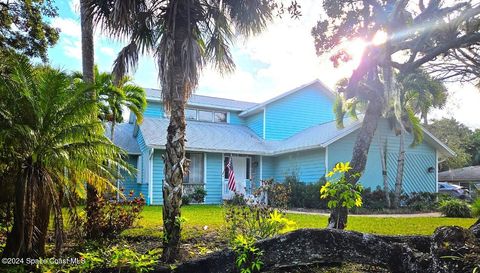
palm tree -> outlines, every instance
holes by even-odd
[[[47,231],[51,213],[53,212],[57,255],[63,243],[62,197],[68,198],[68,204],[72,204],[73,198],[81,193],[85,180],[99,190],[114,189],[112,182],[119,178],[120,170],[129,172],[128,164],[121,159],[122,153],[104,134],[102,123],[91,114],[97,103],[89,94],[92,89],[82,83],[75,83],[72,77],[60,71],[47,67],[32,67],[27,60],[18,56],[14,56],[2,61],[5,65],[0,74],[0,106],[3,118],[0,133],[2,145],[6,149],[0,155],[0,161],[7,166],[0,174],[1,184],[14,185],[15,201],[13,226],[7,236],[7,241],[4,253],[4,257],[35,257],[44,256]]]
[[[392,204],[393,208],[398,208],[400,204],[400,199],[403,187],[403,177],[405,161],[405,142],[404,137],[406,132],[413,134],[413,141],[410,146],[414,146],[422,142],[423,138],[423,132],[420,123],[420,119],[415,116],[418,115],[424,120],[424,124],[427,124],[428,120],[427,116],[429,111],[433,108],[441,108],[445,105],[447,90],[443,83],[435,80],[430,75],[419,69],[412,73],[405,75],[398,75],[400,97],[399,101],[401,112],[400,114],[395,115],[394,108],[390,108],[389,114],[392,127],[399,137],[399,154],[397,162],[397,172],[395,182],[394,199]],[[400,118],[395,117],[400,115]]]
[[[184,111],[186,102],[197,86],[200,72],[208,62],[221,72],[231,72],[235,66],[230,51],[234,33],[246,36],[259,33],[271,19],[273,6],[271,1],[254,0],[250,1],[229,0],[221,1],[193,0],[177,1],[173,0],[157,1],[106,1],[91,1],[89,11],[96,21],[106,27],[111,35],[118,38],[128,38],[128,43],[119,53],[114,63],[113,73],[118,79],[136,66],[140,54],[152,52],[158,64],[162,98],[165,108],[170,114],[165,155],[165,177],[163,191],[164,250],[162,259],[167,262],[173,262],[178,255],[180,239],[180,211],[183,175],[188,169],[188,160],[185,156],[185,120]]]
[[[110,122],[110,138],[113,143],[114,137],[114,131],[116,123],[122,122],[124,108],[129,109],[136,117],[137,124],[140,124],[143,120],[143,113],[147,106],[145,90],[142,88],[132,83],[132,78],[128,76],[124,76],[115,83],[112,74],[104,72],[100,73],[95,65],[94,73],[95,87],[98,93],[99,107],[99,116],[102,121]]]
[[[87,12],[88,4],[90,0],[80,0],[81,31],[82,59],[82,70],[84,83],[93,84],[94,80],[94,53],[93,30],[93,19]],[[87,220],[87,237],[96,237],[99,233],[96,223],[97,221],[97,214],[98,194],[95,188],[94,188],[89,184],[87,184],[87,200],[86,204]],[[92,89],[90,94],[95,100],[96,96],[95,89]],[[95,114],[98,110],[93,110]]]

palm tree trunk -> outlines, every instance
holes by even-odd
[[[116,122],[115,120],[116,118],[115,114],[113,114],[113,119],[111,123],[110,132],[110,139],[113,143],[114,139],[114,130]]]
[[[389,209],[391,207],[390,192],[388,182],[387,163],[387,155],[386,148],[383,148],[381,145],[380,147],[381,161],[382,167],[383,187],[383,188],[385,195],[386,204]]]
[[[25,199],[27,182],[28,176],[25,175],[25,171],[23,169],[18,175],[18,180],[15,189],[15,197],[14,218],[13,225],[11,230],[7,236],[6,245],[3,253],[3,257],[13,257],[11,258],[21,257],[25,256],[25,225],[26,227],[25,218],[26,218],[25,211]]]
[[[165,157],[164,161],[165,165],[165,179],[163,187],[163,200],[164,204],[163,209],[164,236],[163,243],[164,249],[162,259],[164,262],[171,263],[177,258],[179,251],[181,227],[180,222],[180,209],[182,198],[183,176],[188,167],[185,155],[185,132],[186,126],[184,113],[185,103],[176,103],[172,105],[170,121],[168,131]]]
[[[89,83],[93,83],[94,79],[94,54],[93,31],[93,25],[92,18],[87,15],[87,0],[80,0],[81,29],[82,56],[82,66],[83,78],[85,82]],[[93,94],[94,97],[97,94]]]
[[[398,208],[400,204],[400,199],[402,191],[403,181],[403,177],[405,161],[405,155],[404,138],[405,130],[402,126],[401,131],[399,137],[400,138],[399,145],[399,153],[397,167],[397,172],[396,177],[393,207],[394,208]]]
[[[348,182],[353,184],[357,183],[360,178],[360,176],[352,174],[361,174],[365,169],[368,152],[380,118],[382,113],[382,98],[369,101],[362,125],[356,139],[351,162],[352,169],[345,175]],[[333,228],[344,229],[347,223],[348,209],[342,207],[332,210],[330,216],[327,228]]]
[[[80,0],[81,29],[82,55],[82,66],[83,78],[86,83],[94,83],[94,55],[93,32],[93,24],[92,19],[89,15],[88,17],[86,8],[88,4],[86,0]],[[87,220],[87,237],[92,238],[99,234],[95,219],[97,218],[96,205],[98,201],[98,194],[95,188],[90,185],[90,183],[87,183],[87,202],[86,206]],[[94,89],[91,95],[95,98],[97,96]]]

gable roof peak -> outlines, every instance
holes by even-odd
[[[246,117],[250,115],[261,111],[265,106],[281,99],[304,89],[311,86],[316,85],[328,96],[333,99],[335,99],[335,92],[324,84],[324,83],[317,78],[307,83],[290,90],[270,99],[264,102],[245,110],[238,115],[241,117]]]

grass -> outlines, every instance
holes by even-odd
[[[437,218],[425,217],[400,218],[370,217],[355,216],[348,219],[348,230],[352,230],[361,232],[388,235],[431,235],[438,226],[455,225],[469,228],[476,220],[472,218],[449,218],[441,217]],[[224,223],[224,216],[223,207],[216,205],[190,205],[182,208],[182,217],[184,221],[183,235],[189,237],[194,236],[199,233],[203,232],[206,226],[207,231],[216,230],[221,230]],[[146,206],[141,215],[142,217],[137,224],[137,227],[127,230],[122,235],[129,237],[162,237],[162,206]],[[287,214],[287,218],[296,222],[298,228],[324,228],[327,223],[327,217],[318,215],[291,214]]]

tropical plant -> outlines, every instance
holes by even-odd
[[[344,49],[337,50],[339,45],[348,39],[362,39],[368,44],[363,52],[359,65],[352,74],[345,89],[346,100],[353,98],[368,102],[361,127],[358,133],[351,160],[352,171],[346,174],[347,180],[353,184],[357,183],[366,166],[368,152],[379,121],[386,109],[394,107],[397,119],[400,120],[400,101],[399,83],[396,74],[410,75],[423,65],[435,60],[439,60],[448,53],[460,49],[466,49],[480,41],[477,32],[480,26],[476,23],[480,15],[480,3],[472,3],[467,0],[453,3],[442,1],[417,2],[409,1],[390,1],[364,0],[352,4],[350,0],[325,0],[323,4],[326,16],[317,22],[312,31],[318,56],[336,50],[331,59],[335,64],[350,60],[350,54]],[[340,218],[346,220],[348,210],[333,210],[330,219],[334,221],[339,218],[337,214],[342,214]],[[399,59],[391,57],[403,54],[404,58]],[[329,227],[335,224],[329,222]]]
[[[263,265],[261,258],[263,254],[261,250],[254,246],[255,240],[252,238],[246,237],[241,234],[238,234],[235,239],[233,243],[233,250],[236,254],[236,258],[235,263],[240,272],[241,273],[247,273],[260,272]]]
[[[110,139],[114,141],[114,133],[115,125],[123,121],[123,114],[125,107],[135,115],[137,124],[141,123],[143,120],[143,112],[145,111],[147,103],[144,89],[132,83],[132,78],[128,76],[123,76],[122,78],[115,82],[111,73],[102,72],[100,73],[97,66],[94,67],[94,85],[98,96],[99,104],[99,116],[102,121],[110,123]]]
[[[83,196],[85,180],[101,191],[114,188],[111,182],[120,177],[119,170],[129,173],[130,169],[121,157],[123,153],[105,137],[103,125],[91,114],[97,102],[89,96],[90,88],[82,83],[75,83],[72,77],[61,71],[46,67],[32,67],[26,58],[15,55],[4,59],[0,67],[0,116],[0,139],[3,147],[0,153],[0,160],[6,167],[0,174],[1,183],[13,185],[15,200],[13,226],[8,234],[4,255],[8,257],[36,257],[44,255],[47,231],[51,213],[53,214],[56,253],[58,254],[64,240],[63,226],[62,203],[74,207],[75,196]],[[73,209],[69,211],[75,216],[77,210]]]
[[[352,184],[347,181],[345,176],[351,169],[349,161],[345,163],[341,162],[336,164],[332,171],[327,173],[327,182],[320,188],[320,198],[329,200],[327,204],[328,207],[333,210],[346,210],[362,206],[362,198],[361,194],[363,190],[363,186],[360,183]],[[331,228],[346,228],[339,225],[346,225],[346,219],[337,218],[333,221],[329,220],[329,222],[333,222],[336,224]]]
[[[473,217],[477,217],[480,218],[480,198],[478,198],[472,203],[471,207],[472,205],[472,215]]]
[[[439,204],[439,209],[442,214],[447,217],[467,218],[472,217],[472,212],[470,206],[464,201],[457,199],[449,199],[445,200],[442,200]]]
[[[157,61],[164,108],[170,115],[164,159],[165,165],[165,177],[163,191],[164,250],[162,259],[167,262],[172,262],[178,257],[181,228],[179,224],[183,177],[188,167],[188,161],[185,156],[185,117],[184,112],[186,102],[194,91],[198,83],[200,72],[207,63],[212,65],[221,72],[231,72],[235,67],[230,48],[235,34],[247,36],[261,32],[272,18],[272,10],[280,7],[272,1],[257,0],[253,1],[209,1],[203,0],[171,1],[115,1],[105,0],[99,1],[85,0],[88,4],[88,13],[97,23],[102,24],[113,37],[127,39],[128,43],[119,53],[114,62],[113,72],[117,80],[136,67],[140,54],[153,52]]]

